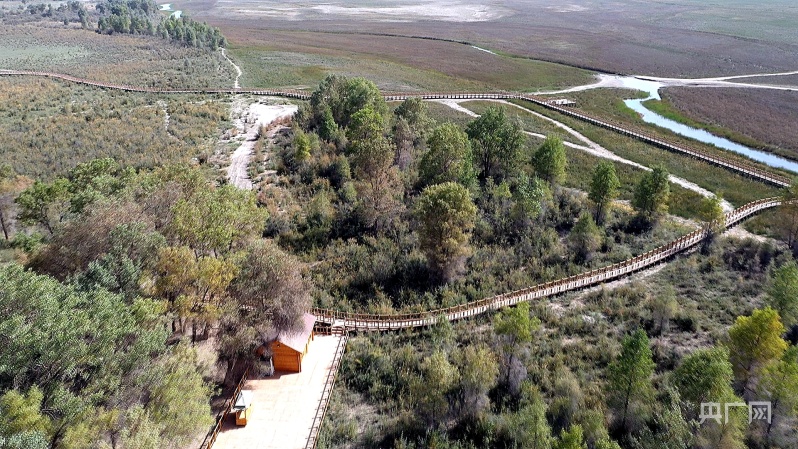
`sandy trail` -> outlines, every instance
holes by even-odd
[[[239,135],[244,137],[241,144],[233,153],[230,158],[230,164],[227,173],[230,183],[241,189],[250,190],[254,187],[248,173],[248,168],[261,126],[267,125],[278,119],[293,115],[299,108],[295,105],[266,105],[258,103],[252,103],[244,110],[240,112],[240,117],[233,121],[239,131]]]
[[[220,50],[222,55],[233,67],[236,71],[237,73],[236,77],[234,81],[234,88],[238,89],[240,86],[239,80],[242,75],[242,71],[239,66],[232,61],[226,54],[225,48],[221,48]]]
[[[520,109],[535,116],[536,117],[549,122],[562,129],[587,145],[580,145],[569,142],[563,142],[565,146],[583,151],[592,155],[605,159],[632,166],[639,169],[651,172],[650,168],[630,160],[621,157],[589,139],[577,131],[562,123],[536,112],[515,104],[502,100],[486,100],[500,103]],[[716,196],[713,193],[685,179],[670,175],[669,180],[675,184],[709,198]],[[479,115],[463,106],[461,103],[469,100],[432,100],[446,105],[460,112],[462,112],[472,117],[478,117]],[[727,201],[723,199],[722,204],[724,211],[729,212],[735,208]],[[544,139],[546,136],[542,134],[524,131],[528,135],[538,138]]]
[[[741,82],[736,82],[732,80],[763,77],[797,75],[798,71],[769,73],[703,78],[675,78],[644,76],[640,75],[634,76],[626,76],[602,74],[596,75],[597,81],[593,83],[560,90],[542,91],[535,92],[536,95],[550,95],[577,92],[599,88],[625,88],[645,91],[654,94],[659,88],[666,87],[730,87],[767,89],[789,91],[798,91],[798,87],[767,84],[757,84]]]
[[[157,104],[161,109],[164,114],[164,127],[166,131],[168,131],[170,122],[170,115],[168,112],[168,105],[165,101],[161,100],[160,99],[157,103]]]

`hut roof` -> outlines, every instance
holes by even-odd
[[[309,313],[304,313],[302,319],[303,327],[301,331],[289,333],[285,332],[280,332],[277,337],[276,340],[285,345],[298,352],[303,352],[305,347],[312,332],[317,317]]]

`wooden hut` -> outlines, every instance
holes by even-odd
[[[302,368],[302,361],[314,336],[313,330],[316,319],[313,315],[306,313],[302,316],[303,327],[301,331],[293,333],[285,333],[281,332],[271,344],[271,351],[273,355],[273,363],[275,371],[301,372]]]

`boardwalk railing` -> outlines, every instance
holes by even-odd
[[[216,418],[216,422],[215,423],[208,433],[200,446],[200,449],[211,449],[217,438],[219,432],[220,432],[227,417],[230,413],[231,408],[234,404],[248,377],[249,368],[244,373],[231,397],[226,400],[224,404],[224,408],[220,411]]]
[[[400,314],[365,314],[349,313],[326,309],[311,309],[318,322],[327,324],[342,323],[348,331],[386,331],[433,325],[441,316],[450,321],[472,317],[494,310],[524,302],[547,297],[604,283],[650,267],[697,245],[708,236],[709,227],[703,227],[655,249],[613,265],[599,268],[558,280],[544,283],[528,288],[478,300],[465,304],[418,313]],[[781,205],[781,198],[767,198],[749,203],[725,215],[725,227],[731,227],[743,220],[765,209]]]
[[[683,154],[743,174],[752,178],[782,187],[790,186],[791,179],[785,176],[767,171],[742,161],[710,153],[703,150],[681,144],[677,145],[651,135],[640,129],[635,129],[627,124],[621,124],[592,116],[583,112],[578,112],[573,109],[552,104],[544,98],[523,94],[504,92],[470,93],[465,92],[383,92],[386,101],[401,101],[412,97],[416,97],[428,100],[441,99],[470,100],[504,100],[517,99],[529,101],[540,106],[589,123],[593,125],[605,128],[667,150]],[[310,94],[306,91],[291,89],[257,89],[223,88],[168,89],[141,87],[93,81],[59,73],[19,70],[0,70],[0,75],[37,76],[48,77],[97,87],[144,93],[173,94],[247,94],[284,97],[305,100],[310,99]]]
[[[325,416],[337,375],[348,337],[347,335],[343,335],[339,341],[333,361],[325,383],[321,398],[318,405],[306,444],[305,449],[315,449],[318,441],[318,436]]]

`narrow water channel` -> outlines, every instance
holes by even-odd
[[[672,131],[680,135],[687,137],[747,156],[752,159],[774,167],[785,169],[798,173],[798,163],[766,152],[754,149],[712,134],[704,130],[694,128],[666,118],[646,108],[642,102],[652,99],[660,100],[659,88],[664,87],[662,83],[623,76],[622,81],[625,87],[647,92],[649,96],[643,99],[630,99],[623,101],[627,106],[641,115],[643,121]]]

